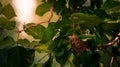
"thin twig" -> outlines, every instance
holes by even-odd
[[[112,66],[114,59],[114,55],[111,59],[110,63],[110,67],[112,67]]]
[[[114,44],[119,40],[120,36],[120,31],[117,36],[116,36],[114,40],[106,44],[100,45],[100,47],[106,47],[110,46]]]
[[[116,36],[114,40],[106,44],[100,45],[98,46],[98,50],[99,49],[105,53],[106,53],[110,56],[112,57],[110,63],[110,67],[112,67],[113,62],[115,59],[116,63],[117,61],[118,67],[120,66],[120,61],[111,53],[104,48],[111,46],[117,42],[119,40],[120,36],[120,31],[117,36]]]
[[[41,22],[33,24],[33,25],[28,26],[25,28],[21,30],[16,31],[19,33],[20,33],[30,28],[35,27],[41,24],[45,23],[49,23],[53,16],[53,12],[56,1],[57,0],[54,0],[51,6],[50,11],[50,16],[48,20],[46,21]]]

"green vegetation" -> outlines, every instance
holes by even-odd
[[[6,31],[12,31],[14,28],[15,30],[16,22],[11,19],[16,16],[12,6],[9,4],[3,7],[1,3],[0,4],[0,14],[4,16],[0,16],[0,67],[120,67],[120,0],[107,0],[103,3],[102,0],[89,0],[91,1],[89,6],[84,6],[82,5],[88,1],[84,0],[42,0],[42,4],[39,5],[36,9],[36,14],[40,16],[43,16],[46,12],[50,11],[50,18],[44,22],[38,23],[39,24],[31,23],[24,25],[24,29],[17,32],[19,38],[19,34],[24,31],[29,35],[30,35],[34,38],[39,40],[35,41],[37,40],[30,42],[29,40],[25,39],[17,39],[17,41],[15,41],[12,37],[8,36]],[[53,15],[53,11],[54,12],[60,17],[57,22],[50,22],[51,19]],[[43,26],[42,23],[48,23],[48,26],[46,27]]]

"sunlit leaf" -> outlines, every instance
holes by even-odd
[[[3,29],[11,30],[15,28],[16,24],[16,22],[14,21],[9,21],[8,19],[1,17],[0,20],[0,28],[5,28]]]
[[[16,15],[13,8],[9,3],[8,5],[7,5],[3,8],[2,13],[3,14],[9,19],[10,19],[16,16]]]
[[[37,6],[36,10],[36,14],[40,16],[43,16],[46,12],[50,10],[51,4],[52,3],[46,2],[42,4],[41,4],[38,6]]]
[[[35,49],[39,51],[42,51],[49,52],[48,48],[50,44],[51,45],[52,41],[50,41],[44,44],[38,44],[38,47],[37,45]]]
[[[52,40],[52,39],[55,35],[56,31],[55,30],[55,23],[49,23],[48,27],[46,28],[43,34],[41,41],[41,43],[45,43],[51,40]]]
[[[40,25],[38,25],[38,26],[30,28],[30,29],[25,30],[26,33],[33,36],[33,37],[37,39],[41,39],[43,35],[45,28],[44,26]]]
[[[90,34],[81,34],[83,35],[79,35],[78,37],[83,40],[86,40],[94,38],[94,35]]]

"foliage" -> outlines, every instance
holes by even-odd
[[[11,37],[6,35],[6,31],[10,31],[14,29],[15,29],[16,23],[16,22],[11,20],[11,18],[15,17],[16,15],[11,5],[9,4],[3,7],[1,3],[0,4],[0,14],[4,16],[0,16],[0,67],[55,67],[59,66],[64,67],[69,67],[67,66],[74,67],[120,67],[120,1],[118,0],[107,0],[103,3],[102,0],[90,0],[90,5],[88,6],[82,6],[88,1],[84,0],[42,0],[43,3],[37,6],[36,10],[36,14],[40,16],[43,16],[46,12],[50,11],[52,15],[53,11],[54,12],[61,16],[56,22],[52,22],[48,21],[48,25],[49,26],[45,27],[40,23],[38,24],[32,23],[24,25],[24,28],[21,32],[15,32],[19,34],[23,31],[24,31],[29,35],[36,39],[40,39],[37,41],[30,42],[26,39],[19,39],[15,42]],[[55,63],[59,65],[55,66]]]

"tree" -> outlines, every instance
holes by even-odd
[[[50,15],[49,19],[44,22],[37,23],[37,24],[33,23],[25,24],[23,30],[19,30],[15,33],[21,34],[20,33],[24,31],[29,35],[30,35],[36,39],[40,39],[37,41],[30,42],[26,39],[19,39],[15,42],[11,37],[6,35],[6,31],[9,31],[14,29],[16,25],[16,22],[11,20],[16,15],[11,5],[9,4],[3,7],[1,3],[0,6],[0,14],[5,15],[1,17],[0,18],[0,47],[1,45],[0,52],[0,67],[54,67],[55,63],[60,64],[56,66],[66,67],[64,66],[68,65],[71,67],[120,67],[120,1],[118,0],[107,0],[103,3],[102,0],[90,0],[90,5],[88,6],[84,6],[84,4],[88,1],[86,0],[42,0],[43,3],[36,7],[36,14],[40,16],[43,16],[46,12],[50,11]],[[57,22],[50,22],[50,21],[53,16],[53,12],[57,13],[58,17],[59,15],[60,17]],[[48,26],[46,27],[43,26],[42,23],[48,23]]]

